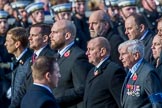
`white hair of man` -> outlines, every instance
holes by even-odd
[[[139,52],[141,58],[145,57],[144,56],[144,51],[145,47],[142,41],[137,39],[133,40],[129,40],[124,42],[119,45],[118,49],[121,49],[123,47],[127,47],[127,52],[134,54],[138,52]]]

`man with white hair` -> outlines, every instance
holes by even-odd
[[[125,79],[121,93],[121,102],[122,108],[161,108],[162,106],[160,103],[161,101],[162,103],[161,93],[159,92],[162,92],[162,86],[161,86],[159,78],[156,73],[153,67],[145,60],[144,59],[144,46],[142,41],[138,40],[129,40],[119,45],[118,50],[120,54],[120,56],[119,58],[122,62],[124,67],[129,69],[129,71]]]

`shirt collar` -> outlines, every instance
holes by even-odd
[[[65,52],[70,48],[71,48],[71,47],[74,43],[74,41],[71,42],[71,43],[66,46],[66,47],[59,51],[58,51],[61,57],[62,57]]]
[[[50,92],[52,93],[52,90],[47,86],[42,84],[34,83],[32,84],[39,86],[40,86],[46,89]]]
[[[108,56],[107,56],[101,61],[100,62],[96,67],[97,68],[99,68],[102,64],[102,63],[108,59],[110,57]]]
[[[41,52],[46,46],[43,47],[38,50],[33,52],[37,55],[37,58],[39,56]]]
[[[27,48],[25,49],[24,49],[22,53],[17,57],[16,58],[17,61],[19,61],[23,55],[27,52]]]
[[[143,40],[146,36],[149,31],[150,30],[146,30],[144,34],[140,39],[141,40]]]
[[[131,78],[133,75],[137,70],[141,64],[143,59],[142,57],[131,69],[128,70],[132,73]]]

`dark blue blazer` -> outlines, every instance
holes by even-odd
[[[43,87],[36,85],[33,84],[28,90],[24,97],[23,98],[21,104],[21,108],[59,108],[58,104],[57,104],[54,96],[50,91]]]

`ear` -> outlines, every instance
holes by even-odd
[[[142,23],[139,27],[140,32],[143,32],[145,29],[145,25],[143,24]]]
[[[108,30],[110,26],[108,22],[103,23],[105,24],[105,28],[108,28]]]
[[[45,35],[43,37],[43,42],[48,42],[49,38],[49,36]]]
[[[49,72],[48,71],[45,75],[45,79],[48,81],[50,81],[50,78],[51,76]]]
[[[100,54],[102,57],[106,55],[106,49],[103,47],[102,49],[101,47]]]
[[[69,33],[68,31],[65,35],[65,39],[67,40],[70,39],[71,35],[70,31]]]
[[[20,48],[18,47],[22,44],[20,43],[22,42],[18,41],[16,42],[15,43],[15,47],[18,48]]]
[[[137,52],[133,54],[135,60],[138,61],[140,57],[140,56],[139,52]]]

